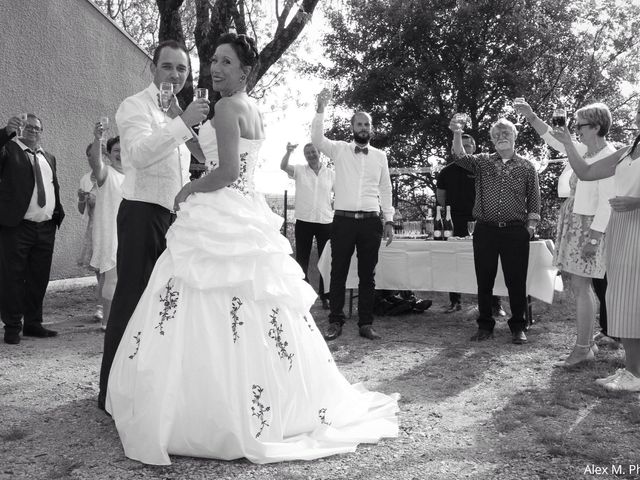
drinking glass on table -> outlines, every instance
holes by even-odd
[[[475,229],[476,221],[469,221],[468,220],[467,225],[468,236],[471,237],[473,236],[473,233]]]

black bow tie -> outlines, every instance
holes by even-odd
[[[360,147],[356,145],[355,148],[355,154],[362,153],[366,155],[368,154],[368,147]]]

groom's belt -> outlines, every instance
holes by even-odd
[[[351,218],[360,219],[379,217],[380,213],[376,211],[356,211],[334,210],[334,216],[338,216]]]
[[[493,227],[501,228],[510,227],[517,227],[515,226],[521,227],[525,225],[525,222],[521,221],[516,221],[496,222],[492,222],[477,220],[477,224]]]

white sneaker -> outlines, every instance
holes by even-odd
[[[640,392],[640,378],[635,376],[630,372],[624,368],[624,371],[616,378],[608,383],[604,384],[604,388],[611,391],[619,391]]]
[[[102,305],[98,305],[95,313],[94,314],[94,319],[101,322],[103,319],[103,309]]]
[[[625,369],[621,368],[617,369],[615,373],[607,377],[603,378],[596,379],[595,382],[597,384],[603,386],[617,378]]]

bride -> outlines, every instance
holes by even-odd
[[[110,373],[106,407],[115,421],[126,455],[147,464],[170,465],[169,454],[230,460],[244,457],[255,463],[317,458],[355,450],[357,444],[397,436],[397,396],[368,391],[360,384],[350,385],[339,371],[309,311],[317,296],[292,258],[290,244],[278,231],[283,220],[271,211],[262,197],[254,193],[253,175],[264,134],[260,113],[245,91],[247,77],[258,56],[253,40],[242,35],[226,34],[221,37],[211,63],[212,87],[224,96],[215,106],[215,121],[207,122],[200,131],[200,142],[207,159],[215,168],[207,175],[185,186],[176,197],[177,219],[167,234],[167,249],[157,262],[149,283],[122,338]]]

